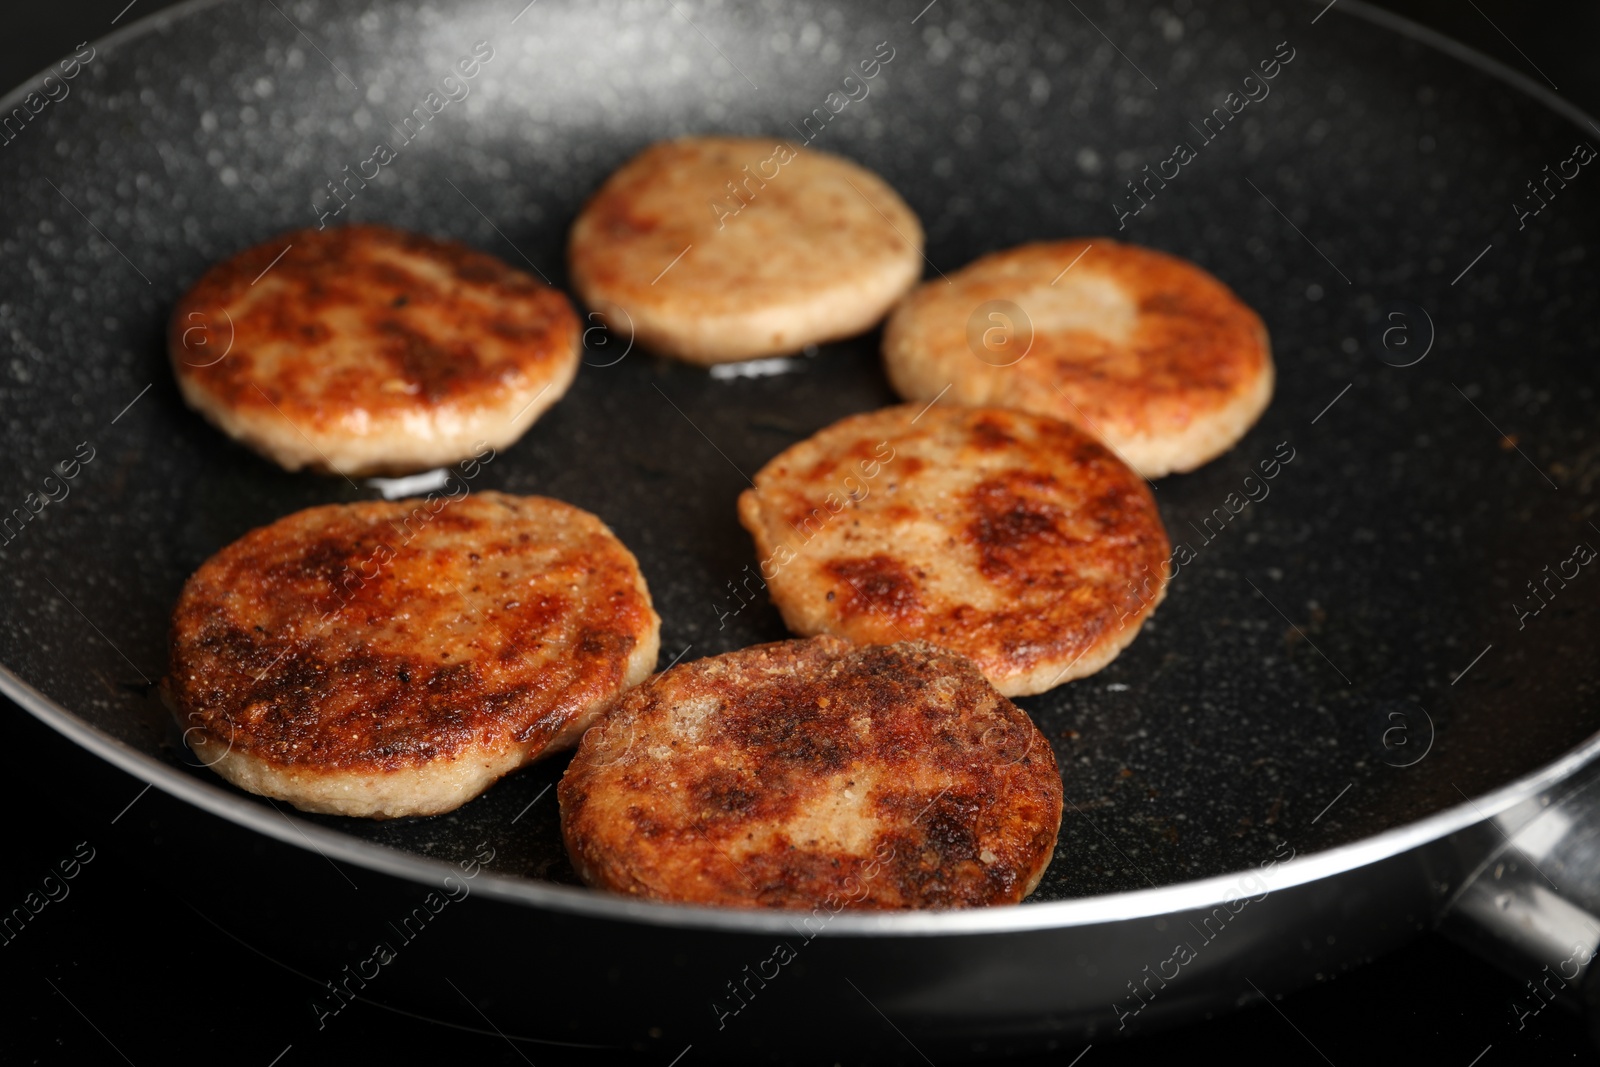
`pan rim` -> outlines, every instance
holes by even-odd
[[[289,845],[311,849],[362,867],[434,887],[460,886],[458,867],[360,839],[235,795],[221,785],[184,772],[96,729],[20,679],[11,669],[0,664],[0,691],[64,736],[130,774],[194,806]],[[830,914],[818,932],[830,936],[896,936],[1013,933],[1104,924],[1206,910],[1261,889],[1240,886],[1244,877],[1260,879],[1256,870],[1250,869],[1165,886],[991,909]],[[1490,820],[1554,788],[1600,758],[1599,731],[1559,758],[1493,791],[1424,818],[1348,844],[1280,862],[1269,892],[1279,892],[1388,860]],[[485,867],[473,879],[472,890],[501,901],[596,919],[749,934],[794,934],[796,918],[806,912],[745,910],[633,900],[591,889],[496,873]]]
[[[205,811],[294,847],[314,849],[361,867],[425,885],[444,886],[446,877],[458,876],[456,866],[364,840],[269,808],[164,762],[100,730],[26,682],[6,664],[0,663],[0,692],[65,737],[131,775]],[[1164,886],[1002,908],[935,912],[841,913],[830,915],[817,933],[827,936],[956,936],[1060,929],[1153,918],[1213,908],[1239,892],[1242,878],[1259,876],[1253,868]],[[1490,820],[1550,790],[1600,758],[1599,731],[1555,759],[1479,797],[1369,837],[1279,863],[1270,892],[1279,892],[1391,859]],[[472,887],[491,899],[599,920],[744,934],[796,933],[795,919],[804,912],[743,910],[633,900],[583,887],[561,885],[482,869]],[[1346,0],[1339,6],[1349,14],[1435,50],[1495,78],[1578,126],[1600,127],[1588,113],[1518,71],[1446,35],[1361,0]],[[228,0],[184,0],[94,40],[96,51],[116,47]],[[0,114],[19,103],[51,65],[36,73],[0,97]]]

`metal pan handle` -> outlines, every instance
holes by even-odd
[[[1554,1002],[1585,1014],[1592,1039],[1600,1045],[1600,966],[1594,962],[1600,950],[1600,764],[1592,762],[1567,783],[1567,789],[1531,819],[1490,820],[1500,842],[1448,903],[1440,930],[1522,981],[1522,993],[1510,1006],[1512,1027],[1523,1030],[1546,1007]]]

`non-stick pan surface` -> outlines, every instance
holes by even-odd
[[[1352,843],[1444,810],[1541,768],[1599,728],[1596,645],[1600,580],[1577,546],[1595,545],[1597,322],[1585,311],[1600,283],[1589,245],[1600,219],[1580,144],[1597,136],[1501,79],[1347,10],[1260,3],[1158,9],[962,3],[705,5],[541,0],[536,4],[201,4],[163,15],[99,45],[60,97],[8,130],[0,177],[0,320],[7,513],[86,442],[93,452],[62,500],[5,529],[0,661],[41,696],[106,737],[192,776],[218,810],[275,812],[196,768],[150,688],[164,670],[167,614],[187,573],[239,534],[307,505],[377,497],[364,483],[284,473],[223,439],[181,404],[162,345],[172,302],[212,262],[338,207],[329,191],[386,142],[398,151],[329,223],[370,220],[461,239],[564,284],[564,237],[575,210],[610,170],[651,140],[714,130],[803,140],[875,168],[924,219],[930,278],[1022,240],[1103,233],[1191,258],[1230,284],[1267,321],[1278,366],[1277,395],[1259,425],[1231,452],[1195,473],[1160,480],[1155,495],[1174,542],[1191,550],[1154,620],[1109,669],[1023,703],[1056,747],[1067,789],[1061,843],[1036,902],[1172,885]],[[779,375],[726,378],[662,361],[597,326],[573,392],[482,472],[473,487],[555,496],[598,513],[638,555],[663,619],[663,663],[785,637],[732,506],[747,477],[779,450],[844,415],[892,403],[872,334],[794,357]],[[367,857],[395,871],[416,855],[456,863],[492,837],[498,874],[570,885],[552,794],[559,759],[514,775],[454,815],[386,823],[302,817],[397,852]],[[494,51],[464,99],[447,101],[409,142],[399,126],[482,40]],[[853,67],[893,51],[865,95],[834,112]],[[1194,156],[1166,181],[1145,182],[1182,142]],[[665,923],[717,921],[646,908],[636,916]]]

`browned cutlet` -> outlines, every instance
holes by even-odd
[[[842,419],[770,460],[739,499],[739,517],[754,538],[762,577],[790,629],[802,635],[828,633],[869,644],[923,639],[971,658],[1006,696],[1033,694],[1101,669],[1129,643],[1165,594],[1170,546],[1147,483],[1092,437],[1060,419],[1008,410],[939,406],[903,405]]]
[[[483,492],[471,496],[311,507],[247,534],[208,560],[186,583],[172,619],[170,670],[163,684],[192,750],[219,774],[245,789],[288,801],[305,810],[374,817],[432,814],[458,807],[512,769],[571,744],[623,690],[648,676],[657,656],[659,621],[633,556],[595,516],[557,500]]]
[[[507,446],[566,391],[576,372],[580,347],[577,317],[566,297],[535,278],[464,245],[373,224],[289,232],[217,264],[178,302],[169,325],[169,352],[184,399],[222,430],[290,470],[303,468],[345,474],[402,473],[453,463],[483,448]]]
[[[963,908],[1019,902],[1036,886],[1053,853],[1061,816],[1062,786],[1052,749],[1028,717],[987,683],[969,661],[921,642],[869,647],[819,637],[762,645],[677,666],[629,692],[583,742],[558,789],[565,840],[574,864],[588,884],[645,899],[747,907],[861,909]]]
[[[885,327],[883,350],[890,381],[905,399],[1024,409],[1061,418],[1091,432],[1147,478],[1191,470],[1231,448],[1258,419],[1273,395],[1274,371],[1267,334],[1260,318],[1218,279],[1188,261],[1147,248],[1096,238],[1033,243],[990,254],[943,279],[922,285],[901,303]]]

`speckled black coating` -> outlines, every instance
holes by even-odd
[[[1600,459],[1595,413],[1600,172],[1587,166],[1520,230],[1513,200],[1596,135],[1481,72],[1345,12],[1268,2],[1160,10],[1056,5],[904,1],[879,10],[811,0],[732,6],[543,0],[509,24],[517,3],[306,3],[201,5],[106,46],[0,150],[0,404],[6,412],[0,510],[9,513],[85,440],[95,451],[61,500],[0,545],[0,662],[107,734],[178,763],[178,733],[149,691],[166,667],[166,622],[182,581],[203,559],[246,530],[308,505],[376,496],[341,479],[287,474],[224,439],[181,404],[165,359],[163,333],[172,303],[213,262],[281,231],[316,223],[329,181],[352,171],[481,39],[495,55],[340,215],[458,238],[564,284],[564,235],[583,199],[613,168],[653,139],[708,130],[784,137],[885,40],[894,58],[813,142],[879,171],[924,219],[930,276],[1026,239],[1115,232],[1127,182],[1189,140],[1197,155],[1117,236],[1190,258],[1230,284],[1268,323],[1278,366],[1277,395],[1261,422],[1233,451],[1195,473],[1159,481],[1156,497],[1173,539],[1196,550],[1136,642],[1104,672],[1022,703],[1056,746],[1068,798],[1060,843],[1039,900],[1159,885],[1256,865],[1287,841],[1299,853],[1348,842],[1450,805],[1543,764],[1600,727],[1600,567],[1586,566],[1535,616],[1526,584],[1600,537],[1593,520]],[[573,391],[473,484],[554,496],[598,513],[638,556],[662,617],[662,664],[786,636],[753,578],[749,606],[731,598],[756,561],[733,507],[747,476],[783,448],[844,415],[892,403],[872,334],[802,357],[782,376],[726,380],[654,359],[597,330]],[[388,824],[326,819],[351,835],[453,861],[493,837],[502,870],[570,882],[552,794],[562,759],[516,774],[454,815]],[[1424,361],[1394,368],[1373,354],[1395,300],[1425,309],[1436,335]],[[1295,58],[1206,145],[1196,124],[1285,40]],[[1208,544],[1198,527],[1264,460],[1294,457]],[[1428,327],[1410,314],[1416,352]]]

